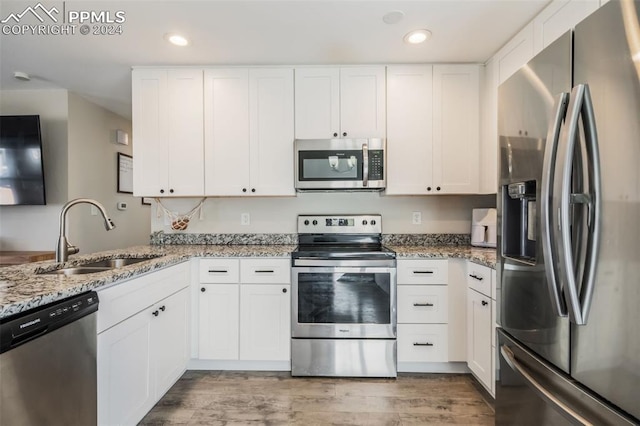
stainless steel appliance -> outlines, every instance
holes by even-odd
[[[335,216],[298,216],[299,247],[292,254],[292,340],[291,351],[293,376],[331,376],[396,377],[396,333],[397,329],[396,308],[396,266],[395,253],[381,245],[381,217],[377,215],[339,215]]]
[[[96,292],[90,292],[4,319],[0,324],[0,425],[93,425],[97,423],[96,332],[96,312],[98,308],[98,298]]]
[[[323,140],[299,139],[294,141],[295,157],[295,186],[298,191],[315,190],[360,190],[379,191],[384,189],[386,185],[385,156],[385,139],[329,139]]]
[[[498,330],[499,376],[496,385],[496,424],[640,424],[640,309],[640,287],[637,282],[640,271],[640,167],[640,64],[639,1],[610,1],[535,57],[499,88],[500,190],[498,197],[498,276],[499,322],[502,328]]]

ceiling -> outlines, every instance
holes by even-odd
[[[445,62],[485,62],[510,38],[548,4],[550,0],[359,0],[306,0],[158,1],[148,0],[126,1],[43,1],[42,5],[48,10],[56,6],[58,24],[73,11],[108,11],[114,19],[117,11],[125,12],[121,35],[80,35],[79,24],[72,35],[4,34],[0,35],[0,89],[31,89],[62,88],[67,89],[125,117],[131,117],[130,69],[137,65],[177,65],[370,64]],[[11,13],[19,14],[29,6],[36,7],[37,1],[1,1],[0,19],[5,20]],[[409,30],[427,28],[433,33],[431,40],[420,45],[406,45],[402,38]],[[170,45],[163,36],[170,32],[184,33],[192,43],[182,48]],[[385,13],[397,10],[404,12],[404,18],[394,25],[383,22]],[[20,18],[19,24],[40,24],[32,14],[28,13]],[[26,72],[32,77],[28,82],[15,80],[14,71]],[[43,16],[46,24],[54,24],[48,17]]]

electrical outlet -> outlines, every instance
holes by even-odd
[[[91,206],[91,215],[93,216],[97,216],[98,214],[98,208],[96,206],[92,205]]]
[[[250,214],[248,213],[242,213],[240,219],[241,225],[250,225]]]
[[[412,212],[412,224],[415,225],[420,225],[422,222],[421,216],[421,212]]]

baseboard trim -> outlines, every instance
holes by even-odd
[[[398,362],[398,372],[428,373],[471,373],[465,362],[454,362],[432,363],[408,362]]]
[[[254,361],[232,360],[209,360],[191,359],[187,368],[189,370],[227,370],[250,371],[291,371],[291,361]]]

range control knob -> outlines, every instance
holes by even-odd
[[[375,220],[371,220],[370,224],[371,222],[371,225],[376,225],[376,221]]]
[[[362,225],[367,225],[368,221],[367,223],[367,220],[363,220],[362,223]]]
[[[304,223],[304,225],[308,226],[309,224],[309,220],[305,220]]]
[[[314,226],[318,224],[318,221],[317,220],[313,220],[312,224],[314,225]]]

